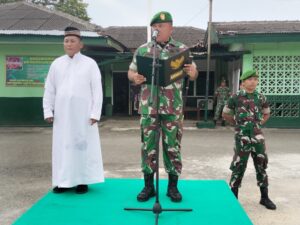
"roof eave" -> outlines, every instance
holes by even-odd
[[[6,34],[0,33],[0,44],[62,44],[64,36],[63,34],[59,35],[42,34]],[[110,38],[110,37],[99,35],[96,32],[96,35],[90,35],[82,36],[83,38],[83,43],[86,45],[90,45],[107,48],[114,49],[114,50],[123,52],[126,47],[122,45],[118,42]]]
[[[226,35],[218,35],[218,44],[223,45],[227,45],[235,43],[245,43],[274,42],[299,42],[300,40],[300,32],[297,32],[293,33],[246,33],[242,34]]]

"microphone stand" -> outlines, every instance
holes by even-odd
[[[152,65],[151,86],[150,104],[153,105],[154,86],[156,86],[156,90],[157,92],[155,105],[156,103],[156,112],[155,133],[156,157],[156,166],[155,170],[156,176],[156,197],[155,202],[153,206],[153,208],[124,208],[124,210],[139,211],[152,211],[155,215],[155,225],[158,225],[159,214],[163,212],[164,211],[182,211],[189,212],[193,210],[188,208],[184,209],[169,209],[171,208],[163,209],[162,207],[159,200],[159,145],[160,133],[161,123],[159,117],[159,109],[158,111],[159,105],[159,72],[158,68],[162,65],[159,65],[157,54],[157,45],[156,38],[153,38],[154,42],[153,60]]]

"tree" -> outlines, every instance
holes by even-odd
[[[83,0],[25,0],[28,2],[35,4],[44,6],[48,8],[55,9],[77,17],[86,21],[90,21],[90,19],[88,16],[86,9],[88,5],[87,3],[83,3]],[[6,3],[19,2],[23,0],[0,0],[0,4]]]
[[[0,0],[0,4],[2,4],[9,3],[23,1],[21,0]]]
[[[28,2],[32,2],[30,3],[41,5],[49,7],[47,6],[53,6],[57,5],[59,1],[55,0],[26,0]]]
[[[83,3],[83,1],[81,0],[64,0],[66,1],[61,0],[56,6],[55,8],[60,11],[64,12],[77,17],[86,21],[90,21],[91,18],[89,17],[88,16],[86,9],[88,5],[87,3]]]
[[[29,2],[35,4],[46,6],[52,6],[58,3],[60,1],[58,0],[26,0],[26,2]],[[0,0],[0,3],[3,4],[7,3],[20,2],[25,1],[23,0]]]

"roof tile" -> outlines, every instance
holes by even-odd
[[[103,33],[110,36],[119,41],[126,46],[131,49],[135,49],[146,42],[147,40],[147,27],[145,26],[139,26],[141,27],[133,26],[126,26],[122,27],[114,26],[113,27],[109,27],[104,29]],[[174,31],[173,35],[174,39],[182,42],[188,46],[191,47],[202,41],[203,41],[205,34],[205,30],[200,29],[192,27],[174,27]]]
[[[17,30],[64,30],[66,26],[72,25],[77,27],[83,31],[94,31],[99,30],[99,26],[93,24],[80,19],[65,13],[54,10],[51,10],[45,7],[40,6],[33,4],[25,2],[15,2],[17,3],[0,4],[0,19],[1,23],[0,25],[0,29]]]

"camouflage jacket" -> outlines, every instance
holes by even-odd
[[[172,114],[177,115],[182,114],[183,102],[182,98],[183,78],[165,87],[159,87],[159,105],[158,114]],[[153,96],[153,102],[150,106],[151,85],[143,84],[141,86],[141,100],[139,106],[139,114],[156,114],[156,101],[157,89],[155,86]],[[167,59],[171,55],[187,49],[188,47],[181,43],[171,38],[170,37],[170,41],[163,47],[158,44],[157,52],[157,56],[161,59]],[[149,42],[139,47],[134,54],[133,59],[129,67],[132,71],[137,71],[136,56],[139,55],[144,56],[148,56],[152,57],[154,48],[153,49],[154,42]]]
[[[267,114],[270,113],[270,108],[265,96],[261,94],[256,91],[252,94],[246,93],[245,89],[238,92],[238,93],[231,96],[223,110],[224,113],[230,114],[234,116],[236,121],[236,126],[235,130],[237,135],[253,137],[257,135],[262,134],[261,127],[261,123],[260,123],[263,118],[263,114]]]
[[[217,99],[217,104],[222,104],[222,105],[226,104],[228,99],[230,95],[230,89],[227,87],[220,87],[222,86],[218,87],[216,91],[215,92],[215,96]]]

